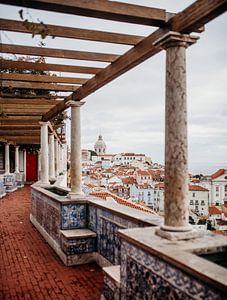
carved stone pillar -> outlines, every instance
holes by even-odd
[[[40,178],[41,184],[49,184],[49,169],[48,148],[48,123],[46,122],[40,122],[41,126],[41,158],[40,156],[41,162],[41,171]]]
[[[186,91],[186,48],[190,45],[194,44],[198,38],[187,35],[183,35],[175,32],[170,32],[158,41],[155,46],[160,46],[166,50],[166,100],[165,123],[165,196],[164,209],[165,213],[164,220],[164,224],[157,233],[167,238],[176,239],[187,238],[185,234],[178,234],[184,232],[191,234],[192,229],[189,224],[188,195],[188,156],[187,133],[187,114]]]
[[[69,198],[72,199],[79,199],[84,197],[84,195],[81,188],[82,188],[81,166],[81,134],[80,113],[80,107],[86,102],[78,101],[72,101],[71,105],[71,166],[71,174],[70,172],[71,178],[71,191],[69,194]]]

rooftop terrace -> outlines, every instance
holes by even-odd
[[[26,187],[13,193],[9,193],[5,198],[0,201],[0,237],[1,241],[0,246],[0,299],[76,299],[81,300],[88,299],[92,300],[99,299],[103,288],[103,274],[101,268],[94,263],[80,266],[66,267],[52,249],[29,221],[30,205],[31,200],[30,193],[30,187]]]

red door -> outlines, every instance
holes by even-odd
[[[29,182],[33,182],[37,181],[37,162],[38,158],[37,153],[28,153],[27,151],[26,156],[26,181]]]

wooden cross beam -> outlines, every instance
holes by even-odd
[[[24,74],[12,73],[2,73],[1,75],[1,79],[4,80],[24,81],[35,82],[40,82],[59,83],[76,84],[80,85],[86,83],[88,79],[87,78],[83,78],[63,77],[58,76],[42,75]]]
[[[31,105],[35,107],[36,106],[48,106],[46,107],[53,105],[59,104],[62,100],[48,100],[40,98],[34,99],[30,99],[6,98],[0,98],[0,104],[7,105],[20,105],[23,109],[26,104],[26,107]]]
[[[63,85],[48,83],[39,83],[33,82],[15,81],[10,81],[2,80],[1,85],[2,88],[6,87],[9,88],[14,88],[33,89],[39,89],[53,91],[57,91],[72,92],[77,90],[78,88],[78,86],[70,85]]]
[[[34,8],[42,10],[53,11],[68,14],[78,15],[122,22],[133,23],[144,25],[157,26],[164,26],[168,19],[169,15],[164,9],[152,8],[143,6],[124,3],[112,1],[87,1],[75,0],[71,1],[53,0],[31,0],[27,1],[21,0],[1,0],[0,3],[15,5],[21,7],[25,7]]]
[[[122,44],[131,45],[135,45],[139,42],[145,37],[142,36],[132,35],[109,32],[100,31],[84,29],[59,26],[47,24],[45,22],[45,27],[49,36],[74,39],[86,40],[102,42]],[[11,31],[24,33],[28,33],[33,34],[32,30],[27,28],[31,28],[31,26],[35,26],[36,29],[41,31],[44,27],[39,23],[32,23],[28,22],[25,28],[24,22],[5,19],[0,19],[0,26],[1,30],[7,31]]]
[[[57,49],[49,48],[45,48],[26,46],[17,45],[5,44],[1,44],[0,51],[0,53],[5,53],[18,54],[27,55],[47,57],[52,57],[68,59],[83,60],[95,61],[108,62],[112,62],[116,60],[119,56],[120,55],[101,53],[89,52],[81,51],[69,50]]]
[[[92,74],[96,74],[100,72],[103,68],[80,66],[75,66],[56,64],[51,64],[35,62],[16,61],[10,60],[0,59],[0,63],[1,69],[12,69],[23,70],[28,69],[26,70],[46,71],[55,71],[62,72],[77,73]]]

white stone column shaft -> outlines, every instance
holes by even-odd
[[[58,141],[59,140],[55,139],[55,170],[56,178],[59,174],[59,150]]]
[[[48,149],[48,123],[46,122],[40,122],[41,126],[41,166],[41,171],[40,178],[41,184],[49,184],[49,168]]]
[[[5,144],[5,173],[8,174],[10,173],[10,166],[9,151],[9,144]]]
[[[15,146],[15,173],[19,173],[19,146]]]
[[[71,106],[71,192],[69,196],[70,196],[71,198],[76,197],[74,198],[83,196],[82,187],[81,165],[81,133],[80,112],[80,107],[86,102],[82,102],[78,101],[77,102],[73,102]]]
[[[26,181],[26,148],[23,152],[23,167],[24,177],[24,181]]]
[[[50,149],[49,156],[49,162],[50,164],[49,169],[49,173],[50,179],[55,179],[55,149],[54,138],[54,134],[50,134],[49,139],[49,151]]]

